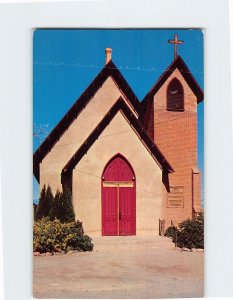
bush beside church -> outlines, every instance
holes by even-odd
[[[84,251],[93,251],[93,245],[91,242],[91,238],[83,233],[82,223],[78,222],[74,222],[62,223],[60,220],[56,219],[52,221],[47,217],[39,220],[34,223],[33,234],[33,251],[35,252],[44,253],[49,252],[53,253],[65,251],[66,252],[73,250]]]
[[[80,221],[76,221],[71,198],[71,194],[68,188],[65,188],[63,192],[57,192],[54,198],[50,186],[46,187],[44,186],[41,192],[39,203],[36,209],[34,217],[33,236],[33,252],[45,253],[48,252],[52,253],[61,252],[66,252],[74,250],[81,251],[93,251],[93,245],[89,236],[84,234],[82,223]]]
[[[195,218],[191,219],[187,219],[180,223],[178,228],[173,226],[174,227],[168,227],[165,233],[165,236],[171,237],[173,241],[178,247],[183,248],[194,249],[198,248],[200,249],[204,249],[204,213],[199,213]]]

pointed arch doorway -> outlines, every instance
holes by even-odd
[[[130,164],[122,155],[118,154],[109,161],[104,169],[102,177],[102,235],[136,235],[136,180],[134,172]]]

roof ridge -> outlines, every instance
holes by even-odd
[[[141,113],[141,108],[140,103],[138,99],[129,85],[121,73],[111,59],[102,69],[97,75],[94,79],[74,103],[68,111],[57,124],[53,129],[48,136],[34,153],[33,158],[33,170],[34,174],[39,182],[39,164],[71,124],[73,121],[81,112],[106,80],[107,78],[111,76],[117,85],[120,86],[122,92],[125,96],[129,103],[133,109],[139,116]]]
[[[190,71],[188,67],[180,55],[178,55],[169,65],[167,68],[161,75],[149,91],[145,96],[141,102],[142,106],[143,106],[146,101],[153,95],[156,94],[163,84],[169,77],[174,71],[177,67],[181,73],[188,84],[196,96],[197,97],[197,101],[198,103],[202,101],[204,97],[204,94],[201,88],[194,77]]]
[[[164,169],[168,172],[172,172],[174,171],[170,164],[160,150],[156,144],[151,140],[143,126],[138,119],[137,119],[121,97],[120,97],[99,123],[93,130],[87,138],[70,159],[62,169],[62,173],[63,175],[71,172],[75,167],[82,157],[83,157],[106,127],[112,120],[118,111],[121,109],[127,119],[130,120],[133,127],[141,137],[149,150],[151,155],[153,155],[156,160],[160,165],[162,169]]]

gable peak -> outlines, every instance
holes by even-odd
[[[178,69],[193,92],[196,95],[197,99],[197,103],[203,101],[204,95],[202,90],[190,71],[189,69],[180,55],[177,55],[177,56],[163,73],[155,84],[144,98],[142,102],[145,102],[146,100],[151,98],[151,96],[154,96],[164,83],[176,69]]]

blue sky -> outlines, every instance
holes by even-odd
[[[202,89],[204,89],[203,32],[199,30],[121,30],[80,30],[35,30],[33,40],[33,121],[34,131],[38,132],[41,128],[47,135],[53,128],[105,65],[105,48],[109,47],[113,48],[112,59],[123,75],[139,99],[141,101],[173,59],[173,46],[168,43],[168,39],[172,39],[177,32],[179,39],[184,41],[183,45],[179,46],[178,53],[182,57]],[[198,164],[204,178],[204,102],[198,105]],[[39,199],[39,190],[37,181],[33,177],[33,199]],[[36,135],[33,139],[33,151],[38,148],[42,141]]]

